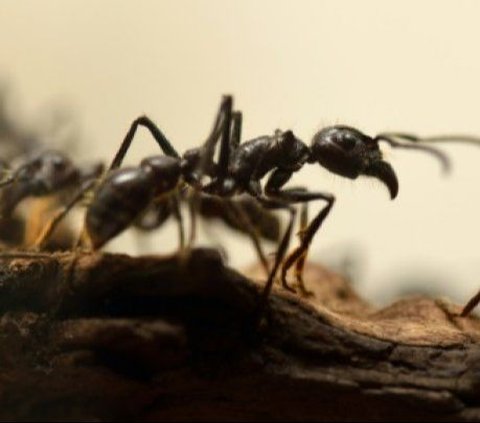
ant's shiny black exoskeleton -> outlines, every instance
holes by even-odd
[[[241,144],[242,115],[233,110],[233,99],[229,96],[224,96],[211,134],[201,147],[189,150],[181,158],[158,128],[145,116],[134,121],[110,167],[110,171],[95,191],[95,195],[86,215],[85,229],[93,247],[98,248],[128,226],[156,198],[173,191],[181,184],[191,185],[196,193],[205,193],[223,198],[229,198],[246,192],[267,209],[282,209],[289,212],[290,221],[279,245],[273,266],[270,271],[262,298],[266,299],[273,285],[278,268],[282,265],[282,283],[285,288],[291,289],[286,281],[286,273],[295,263],[297,282],[302,293],[307,293],[302,280],[303,268],[307,253],[314,236],[334,205],[334,195],[321,192],[311,192],[303,188],[283,188],[292,175],[308,163],[318,163],[334,173],[354,179],[362,175],[375,177],[388,186],[392,200],[398,194],[398,181],[392,166],[384,161],[379,146],[379,141],[384,141],[393,146],[423,150],[436,155],[447,168],[448,162],[447,156],[433,148],[422,145],[404,145],[385,135],[372,138],[351,127],[337,126],[323,129],[314,136],[311,147],[307,146],[290,131],[277,131],[271,136],[262,136]],[[118,169],[133,139],[135,132],[139,125],[147,126],[166,156],[149,157],[143,160],[139,167]],[[284,260],[291,237],[296,210],[291,204],[321,200],[327,203],[309,224],[303,219],[299,246]],[[218,162],[214,162],[215,149],[219,139],[221,143]],[[211,179],[206,185],[201,184],[204,175]],[[261,182],[267,174],[269,178],[263,188]]]

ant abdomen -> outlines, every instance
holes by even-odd
[[[175,189],[181,177],[180,159],[167,156],[153,156],[143,159],[139,167],[124,168],[111,171],[98,188],[87,212],[85,226],[93,248],[98,249],[111,239],[131,225],[140,214],[145,211],[155,197],[171,191]]]
[[[85,228],[94,249],[100,248],[107,242],[128,227],[147,207],[153,198],[155,191],[152,182],[152,174],[140,167],[136,168],[125,168],[112,171],[102,182],[95,192],[95,195],[87,211],[85,222]]]
[[[159,194],[167,192],[175,188],[182,174],[181,163],[180,159],[168,156],[152,156],[144,159],[140,164],[141,169],[146,172],[151,173],[152,184],[154,185],[155,193]]]

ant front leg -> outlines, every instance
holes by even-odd
[[[333,195],[320,192],[311,192],[303,188],[280,189],[292,176],[292,172],[287,170],[279,169],[273,172],[268,181],[265,190],[268,195],[282,200],[290,204],[295,203],[304,203],[302,214],[301,229],[299,234],[300,238],[300,246],[295,249],[287,258],[282,266],[281,276],[282,286],[287,289],[292,290],[285,279],[289,268],[296,263],[296,278],[301,294],[307,296],[311,294],[306,288],[303,279],[303,269],[309,247],[314,236],[329,213],[334,203],[335,199]],[[307,227],[307,214],[306,203],[322,200],[328,203],[317,215]]]
[[[289,245],[293,229],[296,212],[295,208],[279,200],[269,198],[259,194],[258,195],[257,187],[254,191],[250,190],[252,194],[266,209],[280,209],[287,210],[290,215],[289,223],[280,243],[275,256],[275,262],[270,272],[259,302],[258,311],[258,317],[260,318],[262,314],[273,286],[278,269],[283,261]],[[251,181],[250,186],[257,183]]]

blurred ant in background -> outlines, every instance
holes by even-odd
[[[40,198],[55,195],[63,202],[67,201],[68,196],[89,182],[97,179],[103,172],[104,165],[100,163],[82,168],[75,165],[65,154],[55,150],[46,150],[28,159],[15,170],[7,168],[7,176],[0,183],[0,187],[3,188],[0,205],[0,218],[9,218],[17,206],[22,200],[29,198]],[[35,241],[33,248],[41,241]]]
[[[69,158],[59,151],[44,148],[42,140],[47,138],[51,141],[55,139],[63,144],[74,141],[75,137],[72,133],[71,123],[65,113],[50,113],[33,127],[12,117],[11,99],[6,85],[0,85],[0,228],[2,242],[12,245],[29,245],[43,224],[41,215],[45,208],[52,209],[55,204],[65,201],[69,192],[80,186],[84,180],[98,176],[102,170],[102,166],[98,164],[81,168],[75,166]],[[22,219],[20,214],[15,212],[18,205],[26,198],[47,199],[43,202],[37,201],[30,205],[28,217]],[[58,236],[48,247],[67,246]],[[65,239],[69,235],[64,231]]]

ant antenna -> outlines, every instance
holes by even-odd
[[[416,135],[410,133],[396,132],[390,133],[383,133],[378,136],[383,136],[402,139],[412,142],[434,142],[432,143],[441,142],[455,142],[466,143],[476,145],[480,145],[480,138],[475,136],[454,134],[441,135],[425,137],[420,137]]]
[[[436,157],[441,163],[443,172],[447,175],[451,169],[451,162],[447,155],[441,151],[433,147],[419,144],[407,144],[399,142],[392,138],[399,138],[404,139],[411,142],[416,142],[425,141],[425,139],[421,139],[409,134],[392,133],[390,134],[381,134],[377,135],[374,139],[376,141],[382,141],[388,144],[393,148],[400,148],[424,151]]]

